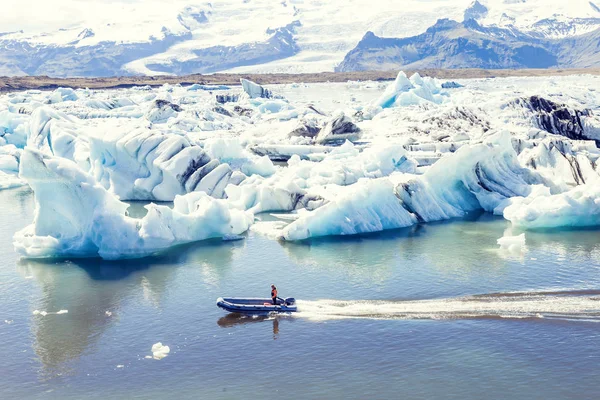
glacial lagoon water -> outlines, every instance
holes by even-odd
[[[511,226],[503,219],[480,213],[465,219],[358,237],[314,240],[302,243],[280,243],[250,232],[244,240],[227,242],[216,240],[180,247],[160,256],[139,260],[109,262],[95,259],[38,261],[19,260],[12,247],[12,234],[32,221],[33,194],[24,188],[0,191],[0,372],[0,398],[78,399],[83,398],[195,398],[218,399],[275,398],[296,399],[325,398],[363,399],[368,398],[457,398],[464,399],[497,398],[530,399],[597,398],[600,388],[600,230],[587,230],[526,233],[527,249],[522,254],[499,251],[496,242]],[[277,284],[282,295],[298,298],[300,311],[295,317],[243,318],[228,316],[214,305],[218,296],[268,296],[270,283]],[[170,355],[161,360],[149,359],[151,346],[158,341],[171,347]],[[34,311],[47,311],[49,315],[34,315]],[[140,212],[138,204],[131,211]]]

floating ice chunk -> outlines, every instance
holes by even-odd
[[[349,235],[372,232],[409,226],[417,223],[417,218],[405,209],[394,193],[393,186],[389,180],[383,179],[363,180],[358,184],[344,188],[338,192],[337,199],[310,213],[300,218],[285,228],[281,236],[287,240],[299,240],[314,237],[332,235]]]
[[[244,92],[248,94],[251,99],[258,98],[273,98],[273,95],[271,91],[265,88],[258,84],[246,79],[241,78],[240,81]]]
[[[15,321],[11,320],[5,320],[4,322],[7,324],[11,324]]]
[[[575,187],[568,192],[552,195],[548,189],[541,187],[534,191],[527,197],[513,198],[504,211],[504,217],[517,227],[525,229],[559,228],[600,226],[600,189],[597,184],[592,183]]]
[[[503,249],[505,249],[511,252],[518,252],[522,251],[526,243],[526,238],[524,233],[517,236],[505,236],[497,240],[498,245]]]
[[[53,104],[68,101],[77,101],[79,98],[74,90],[70,88],[57,88],[49,97],[49,102]]]
[[[235,235],[231,234],[233,235],[223,235],[222,240],[225,241],[236,241],[243,240],[244,238],[244,236],[240,235]]]
[[[232,89],[228,86],[224,85],[209,85],[193,84],[186,89],[189,91],[197,91],[199,90],[208,91],[227,90]]]
[[[35,315],[48,316],[46,315],[51,314],[59,315],[68,313],[68,310],[60,310],[56,312],[51,312],[35,310],[33,311],[33,315]]]
[[[144,257],[176,245],[225,235],[245,232],[253,221],[253,217],[250,213],[230,208],[226,201],[213,199],[203,192],[195,192],[175,198],[173,208],[151,204],[147,206],[148,212],[144,218],[137,220],[126,216],[127,204],[123,203],[94,181],[92,177],[78,168],[72,161],[44,155],[37,151],[26,149],[22,157],[21,174],[35,192],[36,207],[33,224],[16,233],[14,239],[15,248],[20,254],[32,258],[63,256],[81,257],[98,256],[107,259]]]
[[[28,122],[31,116],[5,110],[0,112],[0,145],[12,144],[19,148],[23,148],[26,144],[29,127]]]
[[[346,235],[404,227],[419,222],[429,222],[464,216],[468,212],[481,209],[491,212],[502,206],[507,198],[530,194],[532,183],[536,183],[536,177],[518,164],[509,136],[503,134],[492,138],[486,143],[462,147],[455,153],[438,161],[422,176],[414,176],[392,175],[388,178],[360,183],[341,189],[331,185],[322,193],[330,202],[326,205],[302,216],[283,230],[283,237],[287,240],[299,240],[314,236]],[[334,196],[327,195],[327,191],[333,191]]]
[[[116,368],[120,368],[118,369],[124,368],[124,365],[117,365]]]
[[[252,231],[268,237],[272,239],[277,239],[275,238],[281,237],[281,233],[283,228],[288,225],[288,222],[282,221],[260,221],[253,224],[250,229]]]
[[[441,87],[445,89],[450,89],[461,88],[465,86],[461,84],[454,81],[449,81],[442,83]]]
[[[163,359],[164,358],[170,353],[170,349],[169,346],[165,346],[160,341],[152,346],[151,350],[153,354],[153,358],[157,360]]]
[[[169,118],[176,117],[182,110],[180,106],[171,102],[167,100],[161,99],[157,99],[153,103],[148,110],[146,114],[146,118],[150,121],[155,123],[166,122]]]
[[[442,87],[432,78],[427,77],[423,78],[416,72],[409,80],[403,71],[400,71],[395,81],[387,87],[381,97],[371,104],[371,108],[375,108],[379,107],[383,109],[398,106],[418,105],[424,103],[434,103],[441,104],[447,95],[446,93],[442,92]]]
[[[313,162],[296,158],[290,159],[289,167],[267,179],[248,178],[238,186],[228,186],[226,192],[230,201],[238,208],[250,210],[254,213],[269,211],[290,211],[301,208],[315,209],[326,202],[320,193],[313,191],[323,186],[333,184],[345,186],[355,184],[360,178],[378,178],[390,175],[394,172],[414,172],[417,163],[407,157],[406,152],[401,145],[377,146],[366,149],[362,152],[355,145],[348,141],[339,147],[333,149],[324,158],[322,162]]]
[[[272,162],[267,156],[259,157],[247,151],[241,144],[239,139],[235,138],[215,138],[206,140],[204,147],[208,154],[213,158],[217,159],[221,162],[228,163],[232,168],[242,170],[240,171],[249,176],[255,174],[265,177],[272,176],[275,172],[275,167]]]
[[[317,136],[321,129],[320,122],[317,118],[304,118],[299,120],[296,126],[288,135],[290,137],[304,137],[313,138]]]
[[[105,311],[105,315],[108,317],[112,316],[112,312],[109,311]]]
[[[205,141],[204,148],[211,157],[224,161],[249,158],[238,138],[212,138]]]
[[[379,99],[375,101],[375,105],[385,108],[392,107],[396,102],[397,98],[400,94],[405,93],[414,88],[412,83],[403,71],[400,71],[397,76],[396,80],[386,88],[386,89]]]
[[[343,111],[339,111],[325,126],[319,133],[316,139],[316,143],[321,144],[332,142],[349,140],[350,141],[355,141],[361,136],[361,129],[352,122],[351,118],[345,115]]]
[[[256,104],[259,111],[264,114],[267,113],[275,114],[280,112],[294,109],[290,104],[283,100],[270,100],[268,101],[261,101]],[[294,114],[297,116],[297,113]]]
[[[101,185],[124,200],[148,200],[171,201],[178,195],[201,190],[215,197],[221,197],[223,191],[215,186],[219,184],[224,188],[230,181],[232,172],[228,165],[222,165],[199,146],[193,144],[184,136],[162,133],[147,129],[135,129],[122,136],[117,133],[91,137],[92,148],[89,155],[91,162],[91,173]]]

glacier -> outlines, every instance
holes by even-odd
[[[185,243],[212,238],[231,238],[249,231],[275,239],[295,241],[321,236],[361,234],[456,218],[483,211],[505,217],[517,230],[574,228],[600,225],[600,148],[600,77],[589,76],[460,79],[448,88],[437,78],[399,72],[395,81],[275,85],[265,87],[248,81],[239,85],[208,90],[191,86],[167,85],[157,88],[137,87],[114,90],[63,89],[0,94],[0,190],[27,185],[33,190],[36,208],[34,222],[14,236],[15,249],[25,257],[99,257],[110,259],[145,257]],[[128,201],[146,201],[146,215],[133,217],[128,214]],[[274,221],[260,221],[266,212],[273,213]]]
[[[254,0],[250,1],[227,0],[205,3],[182,0],[158,2],[142,9],[132,0],[69,2],[70,13],[57,14],[46,0],[30,0],[27,7],[19,7],[16,3],[0,16],[0,75],[99,76],[187,74],[226,71],[241,73],[288,73],[332,71],[336,68],[345,70],[413,68],[417,66],[437,67],[492,66],[500,68],[560,66],[567,67],[598,65],[597,35],[600,28],[600,13],[597,1],[581,0],[562,1],[556,0],[491,1],[451,0],[393,2],[381,0],[353,0],[349,2],[326,2]],[[448,35],[448,24],[436,22],[444,17],[455,24]]]

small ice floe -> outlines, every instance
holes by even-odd
[[[170,353],[170,349],[169,346],[165,346],[160,342],[157,343],[153,345],[151,350],[153,354],[153,358],[157,360],[159,360],[165,357]]]
[[[225,241],[234,241],[243,240],[244,238],[244,237],[240,235],[230,234],[225,234],[227,235],[223,235],[222,240]]]
[[[497,240],[498,245],[500,245],[501,250],[507,250],[510,252],[523,252],[526,242],[525,233],[517,236],[505,236]]]
[[[112,312],[109,311],[105,311],[105,315],[108,317],[112,316]]]
[[[286,221],[256,221],[250,228],[250,230],[257,233],[265,236],[269,238],[276,239],[282,235],[282,230],[290,223]]]
[[[46,316],[52,314],[59,315],[68,313],[68,310],[62,309],[56,312],[51,312],[36,310],[33,311],[33,315],[37,315]]]
[[[11,324],[15,321],[11,320],[5,320],[4,322],[7,324]]]
[[[124,365],[117,365],[116,368],[124,368]]]

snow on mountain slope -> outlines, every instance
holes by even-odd
[[[320,0],[224,0],[209,2],[194,2],[190,0],[113,0],[109,1],[47,0],[10,0],[0,17],[0,73],[9,75],[42,74],[61,76],[99,76],[133,74],[173,74],[230,70],[236,72],[314,72],[332,70],[369,30],[378,36],[400,38],[421,34],[439,19],[446,18],[460,22],[465,18],[475,18],[483,27],[498,27],[521,32],[541,38],[563,38],[587,33],[600,28],[600,7],[594,1],[584,0],[561,1],[557,0],[410,0],[403,1],[371,0],[324,1]]]
[[[541,0],[479,0],[475,2],[484,6],[488,10],[485,16],[477,19],[479,23],[485,26],[515,27],[520,30],[531,33],[535,33],[548,38],[559,38],[587,33],[600,28],[600,9],[593,1],[585,0],[555,1]]]
[[[443,18],[423,34],[407,38],[381,38],[369,31],[353,50],[348,53],[342,62],[336,69],[340,71],[383,70],[430,68],[482,68],[486,69],[519,68],[582,68],[600,65],[600,30],[572,37],[557,39],[541,38],[537,36],[509,28],[485,27],[470,19],[461,23]]]

